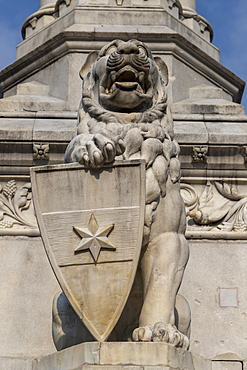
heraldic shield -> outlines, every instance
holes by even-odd
[[[38,167],[31,169],[31,177],[35,210],[43,242],[51,265],[62,289],[77,314],[97,341],[105,341],[108,337],[119,319],[129,295],[135,276],[141,249],[143,232],[145,204],[145,162],[140,160],[132,161],[117,161],[113,164],[99,169],[87,168],[79,164],[69,164]]]

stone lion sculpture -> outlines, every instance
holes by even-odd
[[[166,87],[168,80],[167,67],[161,58],[154,58],[146,45],[136,40],[125,41],[115,40],[96,52],[91,53],[82,68],[80,74],[83,81],[83,90],[76,135],[67,148],[65,155],[65,163],[76,162],[93,167],[100,167],[115,160],[122,159],[130,160],[139,158],[146,159],[146,206],[142,254],[140,262],[143,286],[143,300],[138,323],[134,329],[132,335],[132,341],[163,341],[187,349],[189,345],[190,313],[187,301],[177,294],[189,256],[188,244],[185,238],[185,209],[180,193],[180,163],[178,159],[179,147],[174,138],[172,119],[167,102]]]

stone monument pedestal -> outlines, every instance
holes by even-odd
[[[90,343],[84,343],[74,346],[53,354],[33,361],[33,370],[86,370],[105,370],[109,369],[114,370],[119,370],[123,369],[130,370],[166,370],[170,369],[189,370],[211,370],[211,361],[198,356],[195,357],[191,352],[163,343],[145,342],[141,343],[125,342],[103,342],[105,343],[94,342]]]

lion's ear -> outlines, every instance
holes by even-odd
[[[168,69],[166,63],[159,57],[154,57],[154,59],[159,68],[163,78],[166,85],[168,84],[169,78]]]
[[[80,74],[81,79],[82,79],[86,76],[90,69],[90,68],[92,65],[96,60],[98,56],[99,51],[93,51],[88,55],[86,60],[84,64],[83,64],[79,74]]]

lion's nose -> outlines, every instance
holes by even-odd
[[[137,54],[139,53],[139,49],[134,43],[130,42],[126,42],[122,44],[118,47],[118,52],[121,54]]]

